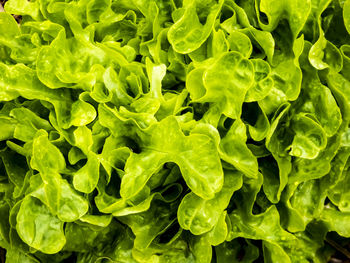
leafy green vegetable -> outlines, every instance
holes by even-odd
[[[46,263],[65,262],[90,263],[97,262],[156,263],[297,262],[328,262],[335,249],[328,244],[344,245],[350,240],[350,1],[324,0],[94,0],[63,1],[48,0],[8,0],[0,14],[0,248],[6,249],[6,262]]]

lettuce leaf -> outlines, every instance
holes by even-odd
[[[0,251],[6,250],[6,262],[50,263],[61,262],[93,263],[97,262],[158,263],[295,262],[328,262],[337,247],[349,244],[350,238],[350,1],[312,0],[85,0],[70,1],[44,0],[7,0],[0,14]]]

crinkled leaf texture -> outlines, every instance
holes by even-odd
[[[65,0],[7,0],[0,16],[0,248],[6,249],[6,263],[59,263],[64,262],[93,263],[97,262],[148,263],[314,262],[319,263],[328,262],[336,250],[328,244],[347,245],[350,237],[350,0]]]

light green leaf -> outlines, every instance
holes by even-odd
[[[242,174],[238,172],[227,171],[225,174],[224,185],[222,189],[213,199],[207,200],[203,199],[192,193],[187,194],[182,200],[179,206],[178,211],[178,218],[180,226],[184,229],[189,230],[196,235],[200,235],[209,231],[217,224],[224,210],[227,206],[234,191],[240,188],[242,184]]]
[[[79,191],[85,193],[90,193],[96,188],[99,178],[99,171],[100,163],[97,157],[94,153],[90,153],[88,156],[87,163],[74,174],[73,181],[74,188]]]
[[[222,55],[213,63],[209,67],[205,68],[200,67],[190,72],[187,78],[186,83],[192,99],[196,102],[218,102],[222,111],[222,113],[231,118],[235,119],[240,117],[242,109],[242,105],[244,101],[246,93],[251,86],[253,81],[253,67],[252,63],[237,52],[229,52]]]
[[[189,0],[184,2],[185,4],[183,14],[168,31],[168,38],[174,50],[179,53],[186,54],[198,49],[209,36],[211,32],[218,14],[224,1],[220,0],[219,3],[212,5],[209,10],[205,10],[206,14],[206,20],[204,25],[201,24],[199,17],[199,15],[203,15],[197,13],[197,2],[194,0]]]
[[[33,141],[33,156],[31,160],[31,164],[32,168],[37,170],[42,173],[48,174],[52,172],[58,172],[64,170],[66,166],[64,158],[60,150],[49,141],[46,132],[40,129],[37,133]]]
[[[56,217],[52,215],[48,209],[37,199],[33,197],[26,197],[23,201],[18,212],[17,217],[17,223],[16,228],[21,239],[25,242],[30,246],[43,252],[43,253],[52,254],[59,252],[62,249],[66,242],[66,239],[63,232],[63,222]]]
[[[295,134],[291,147],[290,155],[303,158],[312,159],[316,158],[319,153],[326,147],[327,143],[327,138],[325,133],[323,129],[313,119],[306,115],[299,114],[293,118],[292,128]]]
[[[350,35],[350,1],[348,0],[346,0],[343,7],[343,13],[344,23],[347,30]]]
[[[196,194],[206,199],[212,198],[216,192],[221,191],[223,180],[223,174],[217,151],[213,140],[208,136],[201,134],[192,134],[186,137],[182,132],[175,118],[168,117],[156,125],[151,126],[148,130],[139,134],[145,138],[144,145],[141,145],[141,153],[137,154],[132,154],[127,161],[125,167],[125,174],[122,179],[121,188],[121,196],[127,200],[139,192],[144,186],[152,175],[166,162],[175,162],[180,168],[182,175],[190,188]]]
[[[220,141],[220,155],[222,159],[231,164],[237,169],[243,172],[247,176],[252,178],[256,178],[258,171],[258,165],[256,157],[252,153],[249,149],[246,144],[247,137],[246,132],[246,128],[243,122],[239,120],[236,120],[224,138]]]

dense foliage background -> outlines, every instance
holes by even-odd
[[[0,12],[0,246],[6,249],[6,263],[63,262],[196,262],[200,263],[257,262],[327,262],[336,249],[348,254],[342,247],[350,237],[350,0],[81,0],[77,1],[41,0],[10,0],[5,5],[5,12]]]

